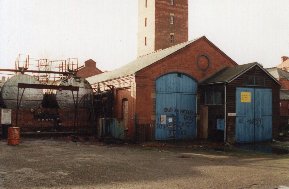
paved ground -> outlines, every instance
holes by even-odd
[[[253,155],[246,153],[234,153],[205,151],[201,151],[190,148],[183,149],[177,148],[158,148],[145,146],[121,145],[105,145],[98,143],[79,143],[64,141],[26,139],[18,146],[8,146],[5,141],[0,141],[0,188],[15,189],[27,188],[32,189],[40,188],[47,189],[53,188],[62,189],[82,189],[105,188],[147,188],[151,189],[160,188],[235,188],[239,189],[244,188],[277,188],[282,185],[289,186],[289,155]]]

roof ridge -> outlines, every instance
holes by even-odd
[[[205,36],[201,36],[201,37],[190,40],[176,44],[172,46],[162,49],[159,49],[152,52],[148,53],[144,55],[138,56],[137,59],[140,58],[156,53],[161,51],[168,50],[172,48],[177,48],[175,47],[183,45],[187,43],[187,45],[188,45],[193,42],[197,41],[197,40],[202,38]]]

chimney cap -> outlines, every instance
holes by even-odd
[[[283,62],[284,62],[289,59],[289,57],[287,56],[283,56],[281,57],[282,61]]]

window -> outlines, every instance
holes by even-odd
[[[174,39],[175,41],[174,37],[174,33],[171,33],[170,36],[170,43],[174,43]]]
[[[145,46],[147,46],[147,37],[145,37]]]
[[[207,105],[219,105],[223,104],[224,100],[224,93],[222,88],[216,87],[208,87],[205,91],[204,98],[206,106]]]
[[[170,14],[170,24],[174,24],[174,14]]]
[[[244,85],[253,86],[264,86],[265,84],[265,78],[261,76],[255,75],[249,75],[245,77],[244,80]]]
[[[145,18],[145,27],[147,27],[147,18]]]
[[[145,6],[147,9],[148,1],[148,0],[145,0]]]
[[[174,5],[174,0],[170,0],[170,5]]]

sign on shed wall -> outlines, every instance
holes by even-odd
[[[1,109],[1,124],[7,125],[11,124],[11,118],[12,110],[10,109]]]
[[[251,103],[251,92],[241,92],[241,102],[244,103]]]

